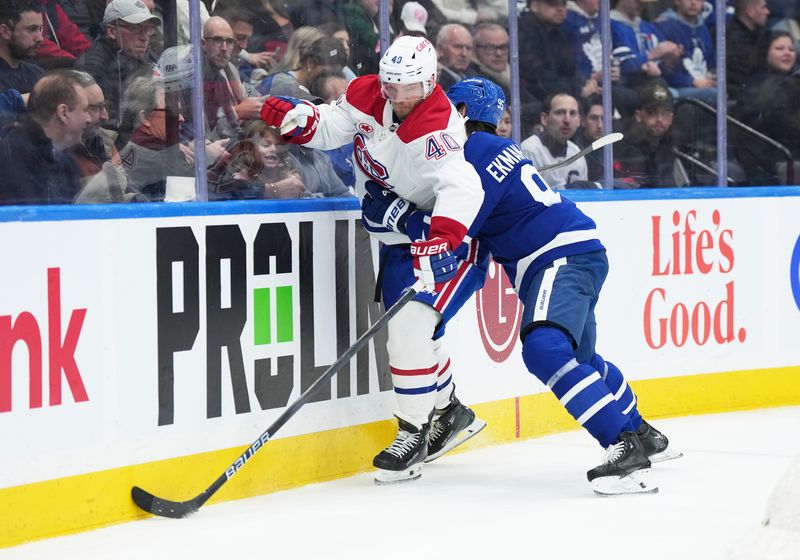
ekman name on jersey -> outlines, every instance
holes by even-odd
[[[510,145],[500,152],[497,156],[485,169],[498,183],[502,182],[510,172],[514,169],[514,165],[527,158],[522,154],[520,147],[514,145]]]

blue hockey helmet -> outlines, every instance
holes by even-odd
[[[455,84],[448,89],[447,95],[453,104],[457,107],[462,103],[466,105],[466,116],[468,120],[484,122],[496,127],[500,121],[506,109],[506,100],[502,89],[495,83],[485,78],[479,77],[470,77]]]

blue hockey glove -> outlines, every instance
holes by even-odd
[[[444,239],[438,237],[428,240],[419,240],[411,244],[411,251],[414,261],[414,275],[425,283],[425,291],[433,293],[440,291],[444,284],[456,276],[458,269],[458,259],[449,247],[449,243]]]
[[[380,225],[389,230],[406,234],[406,223],[410,215],[415,210],[416,205],[398,196],[391,191],[382,187],[374,181],[367,181],[365,185],[367,193],[362,200],[362,209],[363,217],[370,222]]]
[[[283,96],[270,96],[264,102],[260,111],[260,118],[270,125],[280,130],[280,133],[285,141],[296,144],[304,144],[311,140],[319,123],[319,112],[313,104],[296,98]]]

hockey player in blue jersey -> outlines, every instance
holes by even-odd
[[[593,221],[559,193],[550,189],[516,144],[493,133],[506,106],[501,88],[485,78],[468,78],[451,87],[447,95],[466,119],[468,139],[464,148],[466,158],[479,173],[485,194],[483,203],[466,236],[480,242],[504,268],[525,308],[521,331],[523,361],[529,370],[551,389],[572,416],[607,450],[602,464],[586,473],[595,491],[600,494],[645,493],[658,491],[640,476],[655,462],[681,456],[670,447],[667,438],[639,416],[636,397],[618,368],[595,352],[596,330],[595,307],[608,270],[608,262]],[[426,239],[428,215],[374,183],[367,185],[369,193],[361,205],[366,219],[406,233],[412,239]]]

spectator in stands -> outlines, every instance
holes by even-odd
[[[14,89],[23,94],[28,94],[44,72],[41,67],[31,62],[43,38],[43,17],[41,5],[38,0],[3,0],[0,4],[0,91]]]
[[[510,99],[510,89],[509,37],[505,28],[495,23],[481,23],[476,27],[473,35],[474,53],[474,75],[488,77],[503,88],[507,99]],[[520,85],[520,96],[521,118],[523,122],[523,136],[527,132],[525,124],[531,121],[537,120],[542,109],[542,105],[538,98],[532,95],[525,79],[521,76]]]
[[[120,189],[123,193],[132,192],[141,194],[149,201],[164,201],[167,176],[194,176],[191,154],[178,143],[169,143],[166,122],[168,111],[163,81],[159,78],[141,76],[134,78],[126,89],[122,105],[122,126],[133,130],[130,140],[120,151],[120,159],[127,178],[127,185]],[[179,114],[179,122],[183,122],[183,117]]]
[[[61,6],[60,0],[40,0],[43,7],[43,37],[36,54],[37,63],[44,68],[67,67],[73,66],[76,57],[87,51],[91,45],[90,41],[70,19]]]
[[[315,76],[311,82],[309,88],[311,94],[321,99],[324,103],[329,104],[336,101],[345,90],[347,86],[347,81],[342,72],[338,72],[334,70],[325,70]]]
[[[566,18],[561,25],[561,29],[571,43],[573,52],[576,58],[577,69],[580,76],[585,79],[590,78],[599,84],[602,78],[602,47],[600,37],[599,17],[600,0],[569,0],[566,5],[567,9]]]
[[[404,3],[401,12],[400,17],[403,28],[400,32],[405,35],[415,35],[427,37],[428,33],[426,27],[428,16],[427,10],[419,3],[415,1],[409,1]]]
[[[356,66],[355,70],[358,75],[377,73],[379,57],[378,10],[378,0],[352,0],[351,2],[343,5],[342,10],[344,21],[350,36],[352,43],[353,56]],[[390,43],[395,39],[396,33],[390,22],[389,37]],[[393,4],[393,0],[389,0],[388,5],[391,11]]]
[[[573,138],[573,140],[580,148],[584,148],[590,145],[604,135],[603,110],[603,104],[601,95],[594,94],[582,100],[582,106],[581,127]],[[596,150],[585,156],[587,167],[588,181],[599,181],[603,179],[603,150]]]
[[[328,36],[338,40],[342,46],[344,57],[344,64],[342,71],[348,83],[357,76],[352,69],[354,67],[350,45],[350,39],[349,34],[345,26],[341,23],[337,21],[332,21],[319,26],[318,29]]]
[[[557,92],[568,92],[574,95],[588,95],[599,92],[599,84],[589,76],[584,82],[578,76],[574,52],[570,40],[560,27],[566,18],[566,0],[530,0],[526,11],[521,14],[519,22],[519,31],[520,73],[527,83],[531,94],[538,99],[544,99],[547,95]]]
[[[503,114],[497,126],[496,131],[497,136],[504,138],[512,138],[512,120],[510,110],[506,109]]]
[[[620,84],[628,88],[638,89],[654,78],[660,78],[665,68],[678,64],[683,52],[682,47],[674,42],[665,40],[661,30],[655,25],[641,18],[641,0],[612,0],[611,4],[614,8],[611,12],[612,53],[615,60],[619,62],[621,74]]]
[[[253,52],[260,52],[264,51],[272,53],[276,61],[280,61],[282,54],[286,52],[287,44],[295,29],[286,12],[283,2],[277,2],[273,4],[270,0],[250,0],[245,3],[255,12],[254,31],[249,50]]]
[[[440,71],[438,79],[439,85],[446,91],[454,84],[468,77],[476,75],[478,71],[477,67],[472,61],[474,49],[472,36],[465,26],[457,23],[449,23],[440,28],[435,43]]]
[[[507,91],[510,84],[509,43],[509,37],[505,28],[495,23],[482,23],[476,27],[473,34],[474,54],[474,61],[477,67],[477,71],[480,75],[491,79]],[[522,51],[522,44],[519,49]]]
[[[27,115],[19,126],[8,131],[0,140],[0,168],[3,172],[0,176],[0,204],[70,204],[80,187],[79,177],[76,169],[64,151],[81,140],[82,135],[90,120],[86,92],[75,79],[63,71],[43,76],[33,88],[29,99]]]
[[[484,22],[497,22],[503,20],[507,20],[508,14],[508,3],[501,0],[488,0],[481,2],[472,2],[468,0],[433,0],[434,4],[449,22],[458,23],[468,26],[474,26]]]
[[[270,70],[269,75],[289,72],[299,67],[301,54],[305,53],[316,40],[326,35],[321,30],[315,27],[303,27],[296,30],[292,35],[285,50],[285,54],[280,61]],[[266,74],[260,77],[254,71],[252,81],[259,87]],[[269,83],[263,87],[265,91],[269,91]]]
[[[746,92],[739,100],[738,114],[745,123],[782,144],[791,152],[795,159],[800,159],[800,75],[794,41],[789,33],[782,31],[772,31],[759,48],[758,66],[764,70],[753,74],[747,83]],[[763,171],[752,184],[785,184],[781,176],[785,171],[780,172],[775,163],[778,156],[775,151],[755,142],[750,147],[756,158],[755,165]],[[748,168],[748,175],[755,176]]]
[[[580,124],[579,106],[576,98],[571,94],[562,92],[548,95],[545,99],[540,117],[541,126],[545,127],[541,136],[533,135],[521,142],[522,152],[532,160],[537,167],[548,166],[566,159],[581,151],[577,145],[571,141]],[[587,166],[585,158],[581,157],[571,164],[540,173],[550,187],[556,190],[568,188],[573,181],[587,181]]]
[[[332,37],[323,36],[312,43],[310,47],[301,54],[297,67],[289,71],[271,74],[260,84],[258,89],[262,94],[277,95],[286,95],[314,101],[319,99],[310,93],[309,87],[313,79],[322,72],[329,71],[341,72],[344,58],[340,42]]]
[[[23,95],[18,91],[14,89],[10,89],[0,94],[0,130],[15,123],[22,114],[26,112],[26,105],[28,94]]]
[[[237,42],[233,35],[233,30],[226,20],[218,16],[212,16],[204,26],[201,46],[203,53],[203,76],[205,111],[206,121],[213,137],[218,138],[231,136],[243,123],[256,117],[260,109],[261,101],[254,97],[248,97],[236,67],[231,61],[237,46]]]
[[[327,154],[320,150],[305,147],[301,145],[291,144],[288,151],[296,164],[301,176],[304,187],[303,197],[307,198],[328,197],[346,197],[355,196],[353,192],[347,187],[336,173],[334,169],[330,158]]]
[[[256,89],[249,84],[251,73],[255,67],[269,71],[276,63],[272,52],[248,52],[247,49],[254,32],[253,22],[255,18],[255,14],[243,6],[235,6],[231,5],[227,8],[215,10],[214,15],[224,18],[231,27],[236,43],[232,51],[231,62],[237,67],[241,81],[248,95],[253,96],[257,95]]]
[[[675,160],[671,130],[674,113],[674,98],[669,88],[663,83],[658,81],[645,86],[640,92],[640,102],[632,123],[625,135],[624,139],[614,146],[614,173],[616,186],[626,185],[631,188],[650,187],[675,187]]]
[[[215,198],[224,199],[288,199],[301,198],[305,189],[295,161],[288,153],[287,146],[280,137],[279,133],[261,120],[255,120],[248,123],[243,132],[243,140],[232,149],[231,159],[228,164],[229,176],[217,185]]]
[[[103,20],[103,34],[97,38],[89,50],[79,58],[76,66],[92,75],[97,81],[103,91],[110,120],[115,122],[119,119],[121,94],[127,81],[135,76],[152,74],[157,57],[149,48],[150,39],[155,32],[159,19],[151,13],[141,0],[112,0],[105,9]]]
[[[298,0],[290,4],[288,10],[289,17],[295,29],[305,26],[319,27],[323,24],[340,20],[341,0]]]
[[[680,45],[684,49],[680,62],[663,70],[663,77],[669,86],[674,89],[678,97],[694,97],[712,105],[716,104],[716,84],[714,70],[716,63],[714,42],[701,15],[703,8],[703,0],[675,0],[675,10],[668,10],[659,17],[658,21],[665,39]]]
[[[69,148],[68,153],[72,158],[84,183],[90,178],[100,172],[103,164],[111,160],[116,151],[114,144],[116,134],[100,127],[109,119],[102,90],[93,78],[86,72],[74,70],[70,70],[69,75],[75,78],[84,90],[87,96],[90,121],[83,133],[81,140]]]
[[[758,45],[763,41],[767,30],[766,23],[769,13],[766,0],[735,0],[735,13],[728,23],[726,29],[726,61],[728,94],[731,99],[739,97],[747,79],[757,68]]]
[[[67,16],[77,27],[82,34],[88,38],[92,38],[92,33],[91,29],[92,23],[92,10],[90,6],[92,0],[59,0],[59,5]],[[105,2],[103,2],[103,9],[105,6]],[[93,0],[95,3],[98,0]]]

